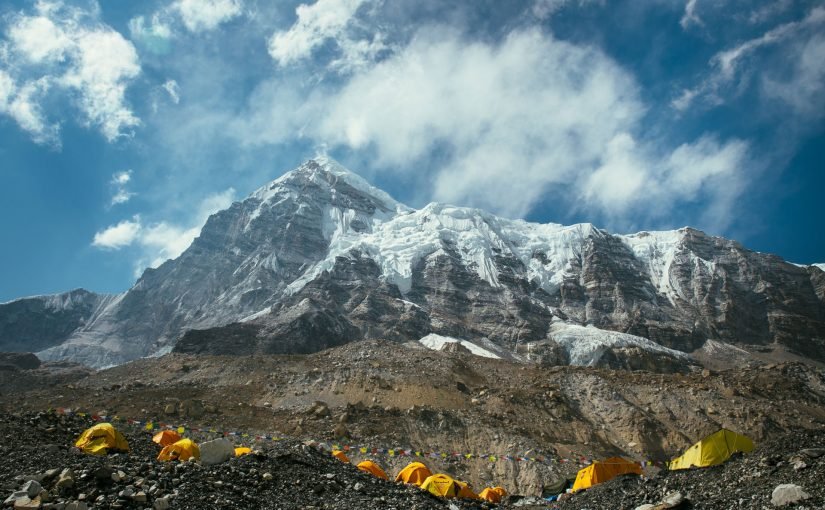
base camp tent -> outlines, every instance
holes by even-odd
[[[370,460],[364,460],[357,465],[357,468],[362,471],[369,473],[381,479],[388,480],[388,477],[383,469],[379,465],[374,462]]]
[[[234,450],[235,456],[238,457],[248,454],[251,454],[252,450],[248,447],[235,447]]]
[[[453,498],[458,497],[462,487],[449,475],[439,473],[429,476],[421,485],[421,489],[425,490],[436,496],[448,498]]]
[[[467,483],[462,481],[457,480],[455,481],[459,486],[459,491],[458,496],[459,498],[474,499],[479,499],[479,495],[472,491],[472,490]]]
[[[75,446],[79,448],[85,453],[95,455],[103,455],[107,454],[109,450],[125,452],[129,452],[129,446],[124,436],[119,432],[109,423],[100,423],[88,429],[82,433],[75,443]]]
[[[503,497],[507,495],[506,491],[501,487],[495,487],[491,488],[487,487],[479,493],[479,499],[485,500],[489,502],[495,503],[499,503]]]
[[[432,475],[429,469],[422,462],[413,462],[409,464],[399,472],[395,479],[396,482],[402,481],[402,482],[421,486],[426,479]]]
[[[331,454],[338,459],[343,462],[348,463],[350,462],[350,460],[343,451],[337,450],[333,450]]]
[[[608,481],[620,475],[631,473],[641,475],[641,467],[639,463],[629,461],[619,457],[612,457],[602,461],[596,461],[579,471],[572,489],[574,492],[588,488],[594,485]]]
[[[153,441],[163,447],[165,447],[178,441],[181,439],[181,436],[176,432],[172,430],[162,430],[154,435],[152,439]]]
[[[687,469],[693,467],[705,467],[717,465],[723,463],[735,453],[740,452],[748,453],[754,449],[754,442],[747,437],[726,429],[720,430],[704,438],[687,449],[683,455],[669,462],[668,467],[671,470]]]
[[[157,459],[161,461],[171,461],[175,460],[186,461],[193,457],[196,461],[200,458],[200,451],[198,445],[189,439],[182,439],[162,449]]]

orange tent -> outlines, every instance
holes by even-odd
[[[395,479],[396,482],[402,481],[402,482],[419,486],[429,477],[433,474],[429,470],[422,462],[413,462],[409,464],[399,472]]]
[[[494,503],[499,503],[503,497],[507,495],[506,491],[501,487],[496,487],[490,488],[488,487],[481,491],[478,498]]]
[[[172,430],[162,430],[154,435],[152,439],[153,441],[163,447],[168,446],[180,440],[181,436],[176,432]]]
[[[612,457],[602,461],[595,461],[590,465],[584,468],[578,472],[577,477],[572,489],[573,492],[589,488],[594,485],[608,481],[620,475],[632,473],[638,475],[642,474],[641,467],[639,463],[626,460],[620,457]]]
[[[379,465],[374,462],[370,460],[366,460],[361,462],[357,466],[357,468],[362,471],[370,473],[379,478],[386,480],[388,480],[388,477],[384,471]]]
[[[251,448],[247,447],[236,447],[234,448],[235,456],[239,457],[243,455],[249,454],[252,452]]]
[[[338,450],[333,450],[331,455],[337,458],[343,462],[348,463],[350,462],[349,458],[342,451]]]

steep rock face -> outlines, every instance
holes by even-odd
[[[30,297],[0,304],[0,350],[18,352],[38,351],[59,344],[64,341],[76,330],[87,322],[99,308],[111,300],[111,296],[97,294],[81,289],[55,295]]]
[[[0,349],[37,350],[43,359],[69,358],[98,367],[171,350],[198,353],[306,353],[360,339],[380,338],[400,342],[415,341],[431,333],[472,342],[509,357],[561,363],[597,363],[628,368],[683,366],[690,361],[679,353],[700,349],[707,340],[772,348],[780,345],[809,357],[825,361],[825,273],[815,266],[800,267],[690,228],[616,236],[587,224],[567,226],[502,219],[480,210],[433,203],[417,211],[406,207],[328,159],[311,160],[208,219],[200,235],[181,256],[145,272],[132,289],[118,296],[81,300],[72,312],[24,300],[0,305]],[[591,358],[575,355],[576,342],[586,341]],[[35,330],[40,324],[47,325],[48,334]]]

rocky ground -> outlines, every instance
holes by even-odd
[[[825,509],[825,431],[799,433],[795,432],[782,434],[763,443],[752,453],[733,458],[721,466],[672,472],[664,471],[648,479],[633,476],[621,477],[574,495],[551,507],[559,510],[608,509],[663,509],[667,508],[720,510],[739,509],[769,509],[786,506],[799,510]],[[783,500],[774,498],[774,493],[788,492],[776,488],[787,484],[798,486],[807,496],[794,504],[778,505]],[[671,506],[661,504],[669,499]]]
[[[476,489],[499,484],[515,495],[540,496],[544,487],[560,477],[576,473],[585,460],[619,454],[635,460],[665,461],[707,434],[724,427],[749,435],[758,445],[798,430],[816,434],[825,429],[825,371],[799,363],[761,364],[729,370],[697,370],[682,374],[662,374],[576,367],[529,365],[479,357],[464,353],[443,353],[370,340],[304,356],[201,356],[177,354],[137,361],[97,373],[71,366],[45,364],[37,368],[0,369],[0,410],[8,413],[33,412],[62,407],[141,421],[149,419],[192,428],[240,431],[286,437],[302,443],[309,440],[381,448],[446,453],[426,460],[431,468],[469,482]],[[377,458],[387,471],[395,473],[411,459],[383,453]],[[507,456],[543,459],[539,462],[510,460]],[[365,457],[356,450],[350,456],[355,463]]]
[[[455,500],[449,502],[435,497],[416,487],[384,481],[356,469],[315,448],[290,440],[266,443],[259,452],[210,467],[191,462],[160,462],[155,459],[160,448],[151,441],[151,435],[126,426],[119,428],[127,438],[131,451],[127,454],[112,454],[103,457],[86,455],[72,447],[74,440],[87,427],[93,424],[92,419],[40,413],[0,416],[0,458],[0,482],[6,504],[15,508],[69,509],[104,508],[202,509],[207,508],[336,509],[374,508],[400,509],[487,508],[484,504]],[[29,491],[25,498],[20,493],[15,501],[15,492]]]

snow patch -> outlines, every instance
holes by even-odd
[[[666,355],[686,361],[691,358],[688,354],[662,346],[646,338],[628,334],[603,330],[590,325],[583,326],[554,321],[550,329],[550,337],[566,351],[571,365],[588,366],[595,366],[608,349],[618,347],[638,347],[651,352]]]
[[[430,349],[440,351],[445,344],[450,343],[459,343],[470,351],[474,355],[490,358],[499,359],[502,357],[489,350],[485,349],[470,341],[434,334],[430,334],[418,340],[421,344]]]

